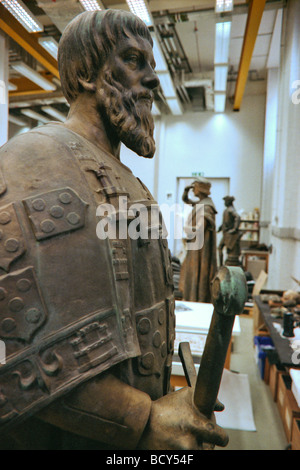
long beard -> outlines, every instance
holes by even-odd
[[[151,91],[147,92],[146,95],[138,96],[131,90],[127,90],[118,82],[114,80],[110,72],[106,71],[104,74],[103,86],[97,92],[99,107],[104,107],[110,123],[113,127],[119,138],[127,147],[137,153],[137,154],[146,158],[152,158],[155,152],[155,142],[153,137],[154,125],[154,121],[151,112],[151,105],[153,101],[153,96]]]

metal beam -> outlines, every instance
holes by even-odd
[[[17,90],[11,91],[9,93],[9,97],[10,99],[15,96],[21,97],[22,96],[26,97],[27,95],[31,95],[41,93],[52,93],[52,91],[47,91],[43,89],[25,77],[21,77],[19,78],[12,78],[11,77],[10,82],[17,86]],[[49,80],[53,79],[53,75],[48,72],[43,71],[45,72],[40,72],[40,75]]]
[[[26,29],[12,16],[4,6],[0,2],[0,28],[9,36],[31,55],[43,66],[49,71],[56,77],[59,78],[59,75],[57,61],[47,52],[42,48],[38,42],[38,37],[37,33],[28,33]]]
[[[253,52],[265,5],[267,0],[250,0],[249,8],[241,56],[235,92],[234,105],[233,107],[234,111],[239,111],[244,93]]]

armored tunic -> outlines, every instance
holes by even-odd
[[[21,420],[33,414],[77,387],[113,367],[122,381],[148,394],[154,400],[167,393],[171,370],[175,325],[172,271],[168,246],[156,217],[154,224],[150,216],[152,207],[157,208],[157,204],[145,186],[118,160],[61,124],[51,123],[10,140],[0,151],[1,171],[0,180],[0,337],[6,347],[6,364],[0,367],[0,432],[5,431]],[[99,237],[98,225],[103,219],[103,203],[113,207],[118,231],[107,238]],[[124,222],[125,211],[128,225],[137,227],[145,221],[141,231],[149,237],[119,237],[120,221]],[[146,211],[146,218],[139,217],[139,213],[130,209],[132,205]]]

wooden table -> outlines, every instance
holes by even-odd
[[[174,387],[181,387],[187,385],[185,378],[184,373],[178,353],[179,342],[189,341],[196,369],[198,371],[205,344],[209,329],[213,312],[213,305],[206,303],[179,301],[175,301],[176,328],[175,353],[173,358],[171,384]],[[238,316],[235,319],[233,330],[233,335],[238,335],[240,332],[240,324]],[[230,343],[225,364],[225,368],[229,369],[232,343]]]

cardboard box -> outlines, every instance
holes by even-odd
[[[265,364],[264,377],[264,381],[267,385],[269,384],[270,374],[270,370],[271,366],[268,356],[266,358]]]
[[[269,385],[274,401],[277,402],[278,384],[278,379],[281,374],[286,374],[286,371],[284,367],[279,364],[275,364],[270,365],[269,378]]]
[[[291,390],[291,385],[292,381],[289,375],[281,375],[279,378],[279,386],[283,389],[284,399],[283,407],[281,411],[282,421],[283,419],[283,424],[286,436],[288,441],[291,442],[292,436],[292,425],[294,419],[300,419],[300,409],[298,406],[294,396]],[[279,396],[280,390],[278,393],[278,402],[279,400]]]
[[[293,419],[292,430],[291,449],[292,450],[300,450],[300,420],[295,418]]]
[[[278,377],[277,398],[277,405],[282,421],[284,421],[284,409],[286,396],[288,392],[291,393],[291,380],[288,374],[279,374]]]

